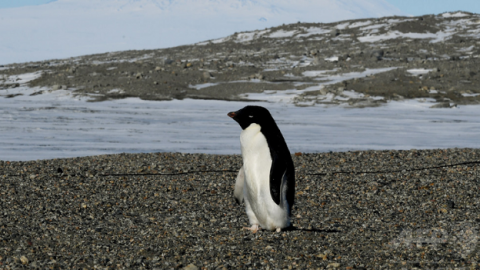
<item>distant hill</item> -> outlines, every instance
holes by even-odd
[[[401,11],[383,0],[300,0],[296,1],[236,0],[215,1],[211,0],[106,0],[99,1],[88,0],[58,0],[45,5],[16,8],[0,9],[1,26],[0,36],[5,37],[0,44],[0,64],[43,60],[55,58],[63,58],[88,54],[135,49],[153,49],[177,46],[226,36],[236,32],[260,29],[296,22],[332,22],[341,20],[401,15]]]

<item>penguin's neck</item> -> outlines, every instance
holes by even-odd
[[[257,192],[264,191],[269,189],[269,183],[270,171],[272,160],[269,147],[266,139],[261,131],[261,127],[257,124],[251,124],[250,126],[242,131],[240,137],[242,148],[243,167],[245,175],[245,185],[248,186],[248,190],[254,198],[258,195]]]
[[[261,126],[257,124],[253,123],[254,124],[251,124],[241,132],[240,136],[240,140],[242,148],[242,154],[245,158],[245,154],[253,150],[254,152],[255,148],[255,145],[261,143],[263,134],[261,132]]]
[[[242,155],[244,162],[244,166],[250,167],[254,164],[264,163],[266,161],[271,163],[271,159],[270,150],[267,141],[265,137],[261,131],[261,126],[257,124],[252,124],[242,131],[240,137],[242,151]]]

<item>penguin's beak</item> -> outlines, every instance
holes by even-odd
[[[233,118],[237,115],[236,112],[229,112],[227,115],[232,118]]]

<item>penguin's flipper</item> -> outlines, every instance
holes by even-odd
[[[284,176],[283,175],[282,184],[282,192],[284,192],[285,193],[287,202],[289,207],[289,211],[291,212],[293,205],[295,202],[295,170],[292,162],[291,166],[287,166],[287,169]]]
[[[243,166],[242,166],[238,173],[236,180],[234,192],[234,196],[238,204],[239,204],[243,201],[244,197],[243,188],[244,190],[244,176],[245,178],[244,171]]]
[[[280,205],[281,194],[281,190],[283,178],[286,170],[285,165],[278,156],[277,154],[272,151],[271,150],[272,162],[270,173],[270,193],[273,200],[277,205]]]
[[[270,193],[273,200],[277,205],[285,205],[285,203],[288,203],[290,209],[294,202],[295,182],[295,177],[293,163],[291,160],[291,157],[281,158],[277,153],[271,152],[272,160],[272,166],[270,172]],[[287,201],[287,202],[282,201],[285,196]]]

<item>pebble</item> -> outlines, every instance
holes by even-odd
[[[335,28],[331,30],[331,35],[335,37],[340,35],[341,33],[339,29]]]
[[[193,264],[191,264],[187,265],[184,269],[185,270],[198,270],[198,267]]]
[[[174,60],[167,58],[163,60],[163,65],[171,65],[174,61]]]
[[[332,263],[328,264],[327,268],[339,268],[340,267],[340,263]]]
[[[20,259],[21,263],[25,265],[27,265],[29,261],[28,260],[25,256],[21,256]]]
[[[213,77],[211,73],[207,71],[206,71],[204,72],[203,73],[203,78],[206,79],[211,79],[209,78]]]

